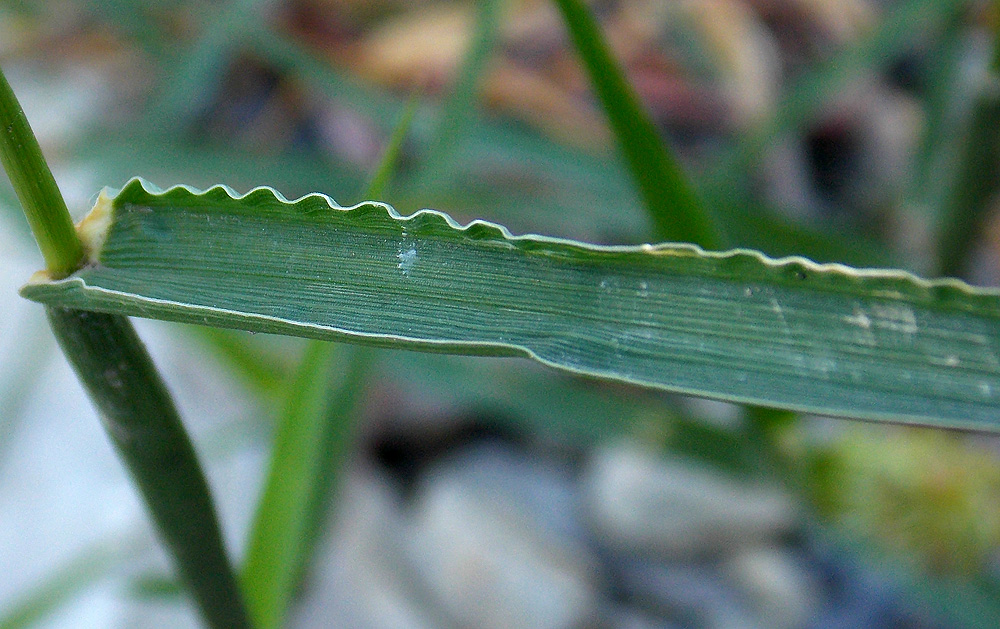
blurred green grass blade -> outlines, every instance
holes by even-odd
[[[21,317],[17,324],[13,329],[13,336],[23,341],[11,344],[0,367],[0,469],[3,468],[11,440],[19,426],[23,411],[44,372],[45,366],[54,355],[51,335],[47,333],[46,324],[35,312],[31,312],[29,317]]]
[[[231,330],[194,326],[189,330],[209,347],[217,358],[227,366],[227,371],[237,376],[249,389],[271,396],[276,396],[283,393],[288,382],[292,367],[274,353],[246,338],[246,334]]]
[[[221,7],[213,6],[203,11],[204,20],[196,40],[164,64],[162,93],[158,102],[154,104],[152,110],[161,125],[176,126],[209,105],[209,100],[215,96],[227,63],[243,44],[244,37],[255,29],[257,23],[266,19],[265,13],[271,3],[267,0],[231,0]]]
[[[424,180],[435,181],[441,172],[450,168],[453,164],[456,150],[465,139],[474,120],[476,102],[483,73],[495,47],[500,19],[500,0],[482,0],[476,4],[478,14],[470,46],[462,62],[457,78],[449,96],[440,112],[437,127],[430,142],[421,175]]]
[[[995,198],[1000,185],[998,178],[1000,174],[1000,28],[994,36],[994,46],[989,63],[982,76],[968,131],[960,148],[958,170],[942,206],[938,245],[939,273],[960,276],[966,272],[970,253],[978,242],[990,209],[990,202]]]
[[[711,217],[699,199],[676,158],[666,149],[657,130],[612,54],[595,19],[581,0],[557,0],[572,41],[586,68],[595,91],[600,100],[654,224],[657,239],[695,243],[707,249],[721,248],[721,242]]]
[[[906,0],[889,6],[885,15],[873,33],[822,63],[815,69],[793,82],[770,118],[739,142],[729,156],[723,156],[700,188],[709,200],[717,199],[719,194],[725,195],[732,186],[737,174],[745,175],[777,139],[786,134],[799,130],[811,121],[847,83],[867,73],[877,72],[918,39],[938,30],[957,12],[969,5],[969,0]]]
[[[965,276],[968,270],[969,257],[985,226],[991,201],[1000,187],[997,180],[1000,160],[1000,98],[993,95],[982,99],[974,112],[968,141],[962,147],[962,162],[953,186],[942,207],[942,217],[938,247],[938,274],[950,276]]]
[[[893,271],[859,271],[838,265],[820,266],[801,259],[771,260],[749,250],[710,254],[688,245],[601,247],[537,236],[513,237],[499,226],[479,221],[461,228],[442,213],[427,210],[403,219],[382,204],[366,203],[349,210],[335,209],[327,196],[312,195],[291,203],[264,187],[240,197],[222,186],[199,192],[181,186],[164,191],[135,179],[113,197],[102,196],[91,222],[106,214],[110,229],[95,261],[64,280],[50,281],[42,273],[21,290],[24,296],[47,304],[364,344],[455,353],[528,356],[566,371],[685,393],[833,415],[988,429],[997,427],[1000,389],[1000,292],[973,289],[955,280],[927,281]]]
[[[299,576],[303,578],[314,555],[314,550],[323,530],[330,520],[338,491],[341,473],[346,467],[353,445],[359,420],[359,406],[366,390],[366,382],[376,353],[370,348],[352,345],[323,343],[324,347],[335,352],[335,361],[325,374],[327,384],[325,413],[319,419],[324,425],[321,441],[314,446],[322,455],[313,473],[313,487],[305,512]]]
[[[964,12],[956,11],[948,18],[941,33],[927,53],[927,68],[924,89],[926,94],[923,100],[924,123],[913,164],[913,175],[909,183],[911,188],[910,197],[924,201],[933,195],[932,189],[940,185],[942,173],[950,171],[949,163],[961,138],[961,121],[965,119],[970,110],[968,89],[963,87],[963,65],[968,59],[968,17]]]
[[[105,539],[98,543],[84,548],[35,586],[10,603],[0,614],[0,629],[25,629],[40,625],[45,619],[96,583],[108,576],[111,571],[126,560],[134,558],[134,554],[139,550],[138,539],[119,537],[112,540]]]
[[[381,160],[367,185],[360,196],[364,200],[382,198],[392,178],[406,138],[416,112],[420,103],[419,94],[414,94],[403,113],[384,150]]]
[[[243,576],[243,588],[257,629],[281,627],[310,562],[315,544],[330,512],[329,506],[354,435],[356,408],[368,370],[370,351],[366,348],[313,341],[309,343],[286,399],[286,406],[278,420],[265,487],[252,524]]]
[[[299,582],[305,571],[321,526],[329,512],[330,496],[345,460],[355,423],[354,411],[370,360],[369,352],[360,348],[350,348],[313,340],[307,347],[278,425],[265,487],[252,524],[243,581],[244,589],[256,627],[266,629],[282,626]],[[414,96],[393,133],[369,185],[363,196],[369,198],[382,196],[390,179],[419,100]]]
[[[130,585],[130,593],[137,599],[142,601],[163,604],[176,603],[184,594],[183,585],[170,575],[154,572],[148,572],[135,578]]]
[[[17,239],[34,247],[35,243],[20,204],[8,181],[2,181],[0,185],[0,228],[6,232],[15,234]]]
[[[313,488],[314,471],[324,453],[309,445],[319,443],[323,424],[318,419],[325,416],[329,381],[325,376],[333,363],[333,354],[319,343],[310,343],[289,394],[288,403],[278,423],[267,480],[252,527],[243,576],[243,588],[255,626],[264,629],[280,626],[293,596],[303,559],[302,546],[305,535],[305,507],[310,501]]]
[[[900,218],[903,228],[899,229],[895,244],[909,267],[924,275],[938,270],[937,261],[926,253],[934,249],[935,229],[939,222],[945,193],[954,183],[958,159],[975,100],[976,90],[971,89],[967,68],[971,50],[967,12],[955,11],[946,21],[939,36],[933,39],[924,55],[926,67],[921,87],[924,96],[922,100],[923,124],[910,171],[907,178]]]
[[[346,104],[356,111],[362,112],[384,132],[390,132],[394,129],[407,100],[390,91],[367,84],[348,72],[333,66],[295,40],[264,24],[259,24],[247,33],[246,42],[248,46],[279,68],[284,69],[334,101]]]

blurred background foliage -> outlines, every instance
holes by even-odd
[[[789,416],[568,378],[521,362],[378,351],[357,377],[344,377],[340,422],[354,427],[326,473],[333,509],[317,529],[361,548],[344,510],[389,486],[394,517],[427,528],[439,476],[484,487],[489,505],[498,500],[473,471],[501,460],[517,488],[547,481],[530,470],[551,464],[567,471],[566,489],[584,506],[610,484],[635,501],[622,513],[592,505],[575,522],[593,565],[582,568],[595,616],[567,616],[617,626],[753,626],[703,609],[728,591],[760,626],[987,626],[1000,617],[997,438]],[[100,188],[140,175],[158,184],[272,186],[290,198],[320,190],[345,205],[358,202],[407,103],[416,94],[416,111],[393,178],[381,197],[405,214],[429,206],[464,220],[484,218],[527,232],[607,243],[650,241],[654,229],[553,2],[531,0],[482,3],[332,0],[127,1],[50,0],[0,3],[0,58],[78,219]],[[732,245],[864,266],[894,266],[926,275],[949,273],[986,286],[1000,281],[1000,226],[995,199],[997,176],[996,5],[968,0],[640,0],[589,4],[638,95]],[[252,453],[240,474],[213,476],[218,499],[241,482],[252,499],[223,509],[239,557],[276,414],[285,407],[304,345],[298,340],[176,326],[152,326],[157,343],[181,353],[172,387],[205,378],[197,413],[232,418],[193,428],[200,452],[210,461]],[[0,589],[0,627],[27,626],[103,580],[126,584],[113,597],[176,605],[176,589],[155,556],[147,569],[122,569],[135,556],[102,539],[63,545],[66,551]],[[645,483],[679,477],[709,501],[752,484],[789,499],[788,517],[747,526],[770,527],[762,547],[782,553],[771,572],[736,552],[722,557],[711,544],[679,553],[654,521],[631,538],[624,521],[637,513],[668,521],[661,509],[700,509]],[[30,402],[44,393],[52,348],[35,308],[7,295],[0,330],[0,480],[0,513],[16,511],[35,485],[8,452],[31,443]],[[0,190],[8,294],[37,265],[23,217],[5,180]],[[433,625],[477,623],[430,574],[418,606]],[[31,559],[34,531],[5,523],[1,561],[7,573]],[[218,409],[214,382],[237,398],[238,410]],[[714,592],[699,603],[655,588]],[[333,569],[319,550],[309,584]],[[306,585],[319,609],[335,594]],[[297,624],[323,626],[316,610],[294,617]],[[737,502],[728,513],[737,521],[754,508]],[[334,364],[353,365],[349,349],[339,348]],[[680,564],[724,578],[694,579]],[[363,625],[379,626],[379,615],[355,612]],[[656,571],[636,571],[629,561],[654,562]],[[515,499],[501,510],[536,512]],[[776,600],[801,602],[775,612]],[[835,624],[848,606],[858,615]]]

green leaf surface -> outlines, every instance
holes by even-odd
[[[317,193],[290,203],[270,188],[258,188],[241,197],[222,185],[200,192],[182,186],[164,190],[135,179],[113,197],[104,194],[83,229],[91,240],[105,236],[96,226],[107,220],[106,240],[91,247],[99,253],[84,269],[60,281],[39,272],[21,294],[47,304],[235,328],[392,347],[467,354],[528,356],[570,372],[690,394],[832,415],[983,429],[997,428],[1000,368],[1000,292],[974,289],[956,280],[925,281],[898,271],[856,270],[838,265],[818,265],[801,258],[772,260],[750,250],[711,254],[691,245],[598,246],[538,236],[513,236],[500,226],[477,220],[463,227],[439,212],[424,210],[404,219],[384,204],[364,203],[344,210]]]

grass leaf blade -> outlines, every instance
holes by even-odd
[[[476,5],[478,13],[474,33],[450,94],[439,114],[440,120],[429,145],[421,178],[433,180],[440,177],[453,164],[455,151],[466,136],[474,118],[476,100],[483,74],[495,45],[499,28],[500,0],[483,0]]]
[[[116,567],[139,550],[137,541],[117,538],[112,541],[104,540],[85,548],[55,570],[33,588],[22,595],[0,613],[0,629],[27,629],[38,626],[51,614],[91,586],[107,576]]]
[[[840,265],[817,265],[801,258],[773,260],[748,250],[711,254],[689,245],[605,247],[536,236],[515,237],[499,226],[477,220],[463,228],[442,213],[426,210],[404,219],[383,204],[363,203],[351,209],[336,208],[328,197],[313,194],[291,203],[265,187],[238,198],[224,186],[199,192],[181,186],[163,191],[135,179],[114,197],[101,196],[96,212],[109,214],[110,230],[97,258],[63,281],[39,276],[21,290],[24,296],[47,304],[364,344],[466,354],[528,356],[566,371],[685,393],[833,415],[982,428],[996,427],[1000,385],[1000,294],[952,280],[928,281],[897,271],[854,270]]]

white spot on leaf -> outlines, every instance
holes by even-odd
[[[417,252],[414,246],[412,245],[405,251],[401,249],[397,255],[398,261],[397,268],[402,269],[403,274],[408,276],[417,260]]]
[[[909,308],[904,306],[888,305],[873,305],[873,312],[875,319],[875,326],[884,329],[909,335],[915,334],[918,330],[917,324],[914,312]]]
[[[872,330],[872,322],[866,310],[855,304],[852,315],[843,316],[842,320],[846,323],[857,328],[855,331],[855,341],[860,344],[872,347],[876,346],[876,340]]]
[[[787,334],[791,334],[791,329],[787,322],[783,309],[776,298],[770,298],[771,310],[775,313],[781,325],[783,331]]]
[[[843,317],[843,321],[849,324],[856,326],[865,330],[869,330],[871,327],[871,321],[866,312],[859,307],[855,306],[853,315]]]

